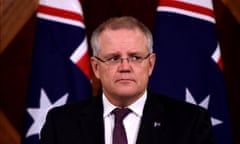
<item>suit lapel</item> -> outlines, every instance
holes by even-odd
[[[160,100],[156,98],[157,96],[149,93],[144,108],[143,114],[137,139],[137,144],[157,144],[159,143],[164,144],[165,139],[164,136],[165,127],[164,125],[165,121],[164,116],[164,106],[158,101]],[[99,96],[85,108],[79,116],[79,122],[81,126],[82,130],[82,134],[84,135],[85,143],[88,144],[104,144],[104,131],[103,110],[103,106],[101,96]]]
[[[164,134],[164,109],[161,103],[160,103],[156,101],[160,101],[155,98],[156,96],[154,95],[149,93],[145,105],[143,113],[143,115],[141,123],[137,140],[137,144],[154,144],[159,143],[163,144]]]
[[[82,126],[83,128],[83,132],[85,136],[83,137],[87,138],[85,140],[86,144],[104,144],[104,130],[103,115],[103,111],[102,100],[100,96],[99,96],[93,100],[90,105],[89,105],[84,109],[82,114],[80,117],[81,128]]]

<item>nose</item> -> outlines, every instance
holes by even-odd
[[[124,62],[125,59],[129,65],[129,58],[121,58],[121,61],[120,61],[122,65]]]
[[[129,59],[127,58],[123,58],[122,57],[121,62],[119,66],[119,71],[122,72],[129,72],[131,68],[129,61]]]

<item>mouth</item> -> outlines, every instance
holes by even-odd
[[[125,79],[117,79],[116,82],[118,83],[127,84],[135,81],[132,79],[127,79],[123,78]]]

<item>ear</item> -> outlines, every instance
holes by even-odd
[[[99,72],[98,61],[95,59],[97,58],[91,57],[90,62],[91,60],[91,63],[92,69],[97,79],[99,79]]]
[[[149,59],[149,77],[151,75],[155,65],[156,58],[156,54],[154,53],[152,53]]]

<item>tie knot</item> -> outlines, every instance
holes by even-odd
[[[113,114],[115,115],[115,121],[119,122],[123,120],[131,111],[130,109],[126,108],[117,108],[113,110]]]
[[[111,143],[116,144],[127,144],[127,138],[123,123],[123,119],[131,112],[131,110],[127,108],[117,108],[112,111],[112,112],[115,116],[114,115],[115,119],[114,123],[113,136],[113,142]]]

